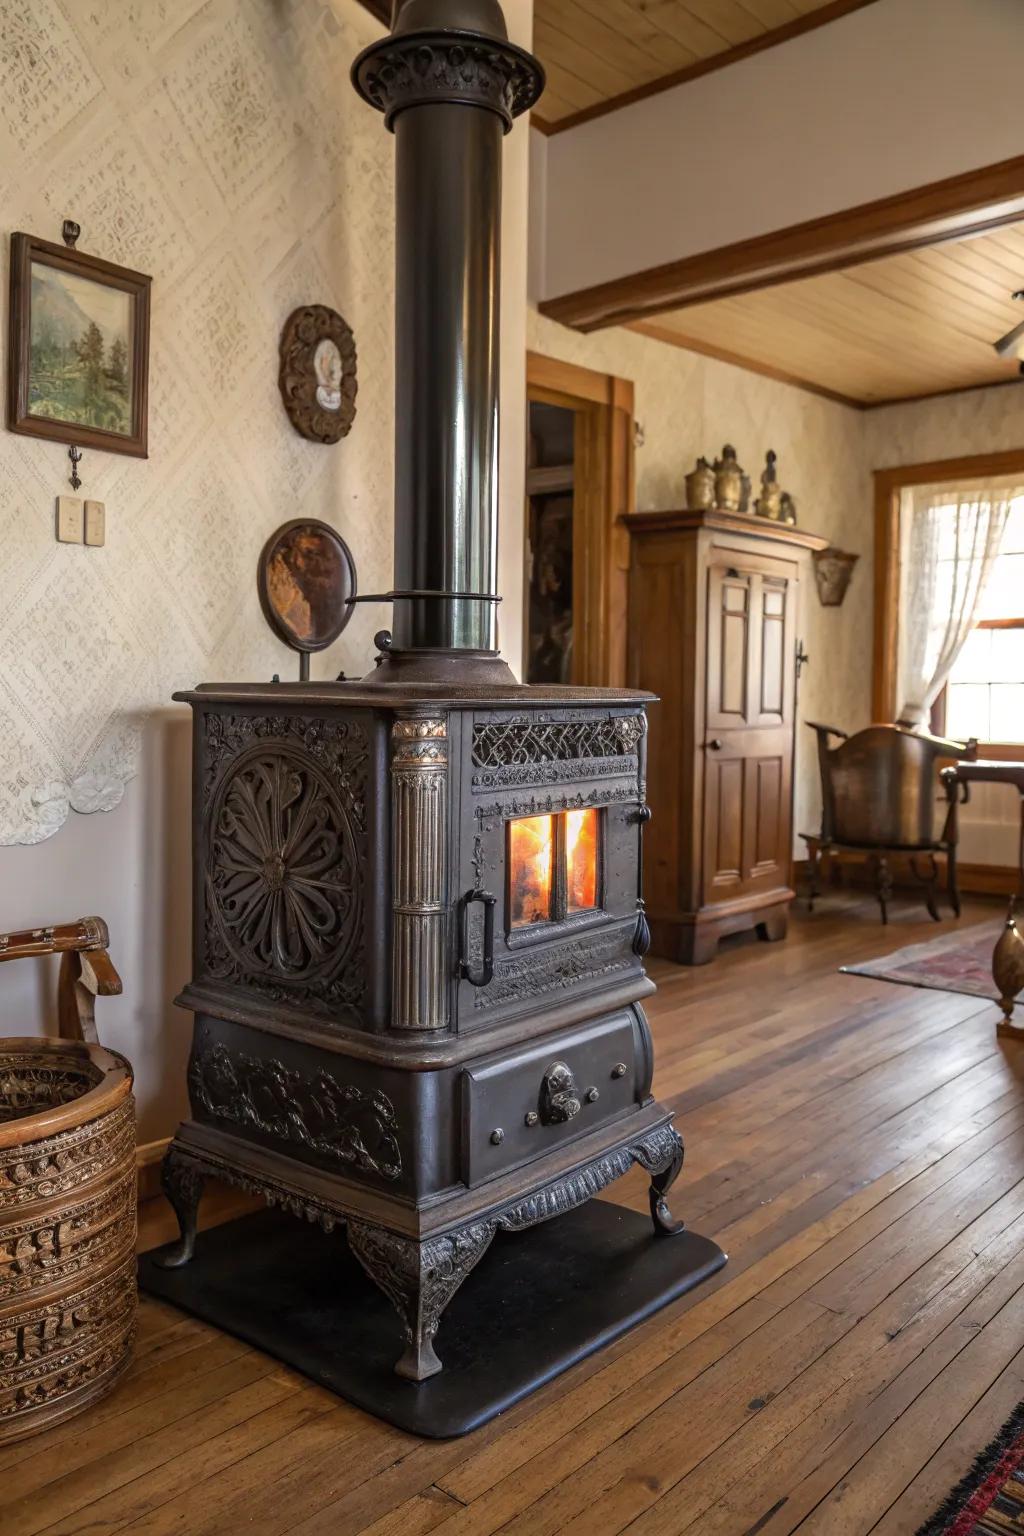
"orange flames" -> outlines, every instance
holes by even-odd
[[[567,877],[567,908],[569,912],[591,909],[597,907],[598,810],[591,808],[567,812],[565,819],[565,834]]]
[[[601,814],[594,807],[570,812],[559,818],[550,815],[515,819],[509,822],[509,864],[510,926],[515,927],[561,920],[569,913],[594,909],[598,906],[599,827]],[[554,880],[556,852],[565,879]],[[556,823],[562,821],[562,836],[556,840]]]
[[[511,926],[522,926],[551,919],[553,849],[554,845],[554,816],[540,816],[512,820],[509,824],[510,887]]]

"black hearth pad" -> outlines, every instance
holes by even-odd
[[[497,1233],[491,1247],[446,1308],[435,1343],[445,1370],[419,1385],[405,1381],[392,1372],[403,1345],[397,1314],[350,1254],[342,1229],[330,1235],[291,1216],[268,1209],[199,1234],[195,1259],[181,1270],[161,1270],[150,1253],[139,1260],[143,1289],[258,1347],[369,1412],[409,1432],[432,1438],[455,1437],[473,1430],[703,1281],[726,1262],[716,1243],[690,1232],[655,1239],[649,1219],[604,1200],[592,1200],[574,1211],[522,1233]]]

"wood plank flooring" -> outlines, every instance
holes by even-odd
[[[798,913],[785,945],[730,940],[713,966],[692,970],[653,964],[660,991],[650,1010],[659,1057],[655,1089],[675,1105],[689,1152],[672,1203],[691,1225],[720,1239],[731,1259],[721,1276],[471,1437],[450,1443],[422,1442],[377,1422],[238,1342],[145,1298],[136,1360],[116,1392],[85,1417],[0,1453],[0,1528],[5,1536],[213,1536],[242,1530],[250,1536],[488,1536],[786,1536],[911,1536],[1024,1394],[1024,1045],[996,1041],[994,1003],[837,974],[837,967],[937,933],[915,904],[898,902],[887,930],[869,899],[834,891],[811,918]],[[645,1183],[637,1172],[609,1192],[624,1203],[645,1210]],[[961,926],[988,918],[996,932],[1001,907],[970,900]]]

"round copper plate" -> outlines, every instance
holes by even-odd
[[[258,565],[258,589],[264,616],[274,632],[292,648],[305,653],[323,650],[336,640],[350,619],[357,589],[355,563],[346,543],[332,526],[315,519],[293,519],[276,530],[263,546]]]

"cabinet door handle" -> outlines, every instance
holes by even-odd
[[[720,738],[713,738],[707,743],[709,750],[717,752],[722,749],[723,743]]]
[[[495,909],[496,896],[478,889],[467,893],[463,900],[461,975],[473,985],[479,987],[487,986],[493,978]],[[469,945],[469,917],[471,906],[478,901],[484,906],[484,926],[482,964],[479,972],[474,972],[468,963]]]

